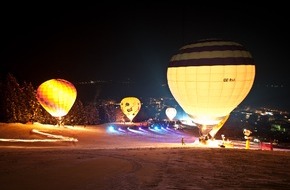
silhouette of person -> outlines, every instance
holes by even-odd
[[[184,138],[182,136],[181,140],[181,144],[184,145],[185,145]]]

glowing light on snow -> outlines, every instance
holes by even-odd
[[[78,139],[70,137],[66,137],[61,135],[55,135],[48,133],[42,132],[35,129],[31,129],[33,130],[30,132],[45,136],[49,138],[54,138],[52,139],[0,139],[0,141],[5,142],[58,142],[62,141],[71,142],[78,142]]]

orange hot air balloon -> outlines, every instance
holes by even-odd
[[[132,121],[136,115],[137,115],[141,108],[141,103],[139,99],[135,97],[126,97],[121,100],[120,107],[123,113],[129,118],[130,122],[132,122]]]
[[[242,102],[252,88],[255,76],[255,68],[254,61],[250,53],[241,44],[231,41],[215,39],[208,39],[199,41],[182,47],[171,59],[167,71],[167,79],[169,88],[173,96],[182,108],[199,127],[203,137],[207,136],[212,128],[226,120],[227,116]]]
[[[168,120],[173,120],[173,119],[176,115],[177,114],[177,110],[174,108],[172,107],[168,107],[170,108],[167,108],[165,112],[167,117],[170,119]]]
[[[59,119],[67,114],[73,105],[76,99],[77,93],[75,86],[71,83],[63,79],[52,79],[47,81],[46,81],[39,86],[36,93],[36,97],[37,99],[44,109],[54,117],[58,117]]]

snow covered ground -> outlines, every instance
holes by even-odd
[[[290,183],[290,176],[289,172],[290,164],[290,151],[275,149],[271,151],[260,150],[258,144],[252,143],[249,149],[245,149],[245,141],[232,141],[232,146],[222,148],[217,145],[222,141],[217,139],[214,143],[202,144],[198,142],[198,138],[187,129],[182,131],[169,128],[155,129],[132,127],[128,128],[123,126],[109,124],[96,126],[70,126],[60,127],[36,123],[32,125],[11,123],[7,124],[1,122],[0,127],[0,189],[135,189],[248,189],[289,189]],[[185,145],[180,144],[182,136],[185,140]]]

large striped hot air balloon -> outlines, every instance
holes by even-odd
[[[141,103],[139,99],[135,97],[126,97],[121,100],[120,107],[123,113],[127,116],[131,123],[136,116],[140,110],[141,108]]]
[[[77,93],[76,89],[73,84],[63,79],[51,79],[47,81],[46,81],[39,86],[36,93],[36,97],[37,99],[44,109],[54,117],[57,117],[60,123],[62,117],[66,115],[70,110],[74,103],[76,99]]]
[[[167,71],[168,86],[173,96],[183,109],[200,128],[201,133],[201,137],[206,137],[213,127],[222,123],[226,120],[228,115],[244,100],[252,87],[255,76],[255,68],[254,61],[250,53],[240,44],[233,41],[220,40],[216,39],[208,39],[199,41],[182,47],[171,59]]]

